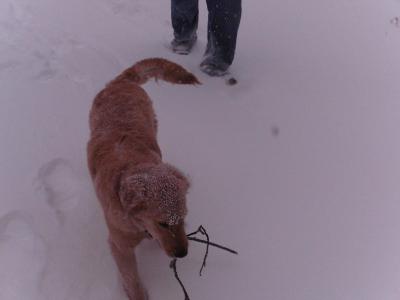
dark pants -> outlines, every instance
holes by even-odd
[[[219,61],[228,65],[231,65],[234,57],[237,37],[241,16],[241,0],[207,0],[208,13],[208,41],[205,55],[207,59]],[[192,39],[196,37],[196,32],[198,24],[198,0],[171,0],[172,25],[173,25],[175,39],[184,41]]]

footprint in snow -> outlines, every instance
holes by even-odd
[[[44,268],[46,261],[47,246],[42,237],[36,232],[31,215],[21,211],[12,211],[0,218],[0,278],[0,299],[31,299],[39,294],[39,283],[40,279],[43,275]]]
[[[118,15],[122,15],[129,18],[133,20],[135,15],[139,14],[143,14],[145,10],[145,8],[140,4],[136,1],[122,0],[107,0],[106,4],[108,8],[113,14]]]
[[[76,175],[69,161],[62,158],[57,158],[45,164],[39,169],[37,180],[40,189],[44,194],[46,201],[49,206],[55,213],[60,225],[64,224],[66,213],[77,206],[79,199],[79,183]]]
[[[45,81],[56,77],[58,73],[58,69],[54,66],[57,59],[55,51],[50,49],[42,52],[37,50],[33,52],[32,58],[32,67],[35,71],[36,74],[34,75],[33,79],[37,80],[41,80]]]
[[[395,17],[391,19],[390,22],[390,23],[396,27],[400,28],[400,17]]]
[[[15,60],[11,60],[4,62],[0,62],[0,72],[18,67],[19,63]]]

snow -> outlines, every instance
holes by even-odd
[[[219,79],[205,77],[197,68],[205,47],[206,27],[205,1],[201,1],[201,19],[198,44],[190,56],[175,56],[167,47],[171,37],[169,1],[121,0],[52,1],[48,0],[1,0],[0,5],[0,187],[0,300],[80,300],[125,299],[106,240],[106,227],[88,175],[85,150],[88,137],[88,114],[93,97],[110,80],[126,67],[143,58],[161,56],[180,63],[197,75],[203,84],[197,88],[150,82],[144,86],[153,99],[160,126],[159,141],[165,159],[190,175],[192,186],[189,194],[187,228],[189,233],[203,223],[213,241],[238,249],[239,257],[212,248],[202,278],[197,277],[204,249],[203,245],[191,244],[189,256],[178,263],[179,273],[193,299],[356,300],[397,300],[400,296],[400,217],[400,143],[397,137],[400,123],[400,30],[398,24],[400,0],[303,0],[243,1],[243,17],[239,35],[237,56],[231,70],[240,83],[231,87]],[[142,244],[138,254],[141,275],[152,299],[183,299],[183,295],[168,266],[169,260],[153,241]]]

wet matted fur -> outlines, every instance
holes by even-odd
[[[90,126],[91,134],[87,149],[89,168],[97,195],[103,209],[109,232],[109,243],[121,276],[124,288],[130,300],[144,300],[148,298],[139,278],[134,251],[135,247],[145,238],[150,236],[157,240],[167,255],[171,257],[182,257],[187,254],[188,242],[184,228],[184,220],[186,213],[186,194],[189,187],[188,181],[178,169],[162,161],[161,152],[156,139],[157,129],[157,122],[150,98],[140,86],[151,78],[161,79],[172,83],[185,84],[198,84],[196,77],[177,64],[160,58],[142,60],[123,72],[106,86],[95,98],[90,114]]]

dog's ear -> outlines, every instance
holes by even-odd
[[[146,180],[147,174],[143,174],[139,173],[140,174],[135,174],[127,177],[123,179],[120,185],[118,193],[121,204],[125,211],[131,213],[135,213],[145,208],[145,202],[144,200],[146,196]]]
[[[186,193],[190,186],[190,183],[183,173],[178,169],[177,168],[170,165],[166,164],[169,174],[170,174],[175,177],[178,181],[180,187],[182,191],[183,191]]]

